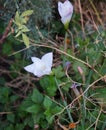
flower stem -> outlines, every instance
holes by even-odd
[[[73,38],[73,37],[72,33],[69,29],[67,30],[71,38],[71,43],[73,55],[75,56],[75,51],[74,53],[75,50]]]
[[[68,46],[67,42],[68,34],[66,30],[65,34],[64,45],[64,51],[66,52],[68,47],[67,44]]]

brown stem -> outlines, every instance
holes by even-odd
[[[0,44],[2,44],[7,37],[12,25],[13,19],[10,19],[10,20],[7,27],[6,28],[4,33],[0,39]]]

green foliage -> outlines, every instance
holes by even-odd
[[[40,104],[42,103],[43,99],[43,95],[41,94],[40,93],[37,89],[34,89],[33,92],[33,94],[31,98],[33,102]]]
[[[2,104],[7,103],[9,100],[10,89],[6,87],[1,87],[0,90],[0,99]]]
[[[12,53],[12,46],[10,46],[10,44],[8,42],[4,44],[2,50],[3,48],[2,53],[8,55]]]
[[[11,122],[12,123],[14,123],[15,119],[15,115],[13,114],[8,114],[7,116],[7,120]]]
[[[57,87],[55,81],[54,76],[51,75],[51,76],[48,77],[48,76],[43,77],[40,81],[40,84],[42,88],[43,88],[47,95],[51,97],[56,95]]]
[[[73,67],[74,71],[78,73],[78,67],[82,67],[81,68],[85,76],[87,73],[87,67],[83,64],[80,62],[76,61],[73,63]]]
[[[33,12],[33,10],[29,10],[25,11],[20,15],[18,11],[16,13],[14,22],[17,26],[16,31],[15,29],[16,33],[17,33],[15,37],[20,37],[18,36],[22,35],[22,38],[27,48],[28,46],[29,48],[29,39],[27,35],[25,33],[30,31],[25,24],[28,22],[28,18],[27,17],[31,15]]]
[[[45,116],[46,114],[46,118],[48,122],[48,123],[52,123],[52,122],[54,118],[54,114],[55,114],[61,111],[62,110],[61,107],[58,106],[54,103],[53,102],[49,97],[45,96],[44,102],[43,102],[45,110],[46,109],[44,113]]]
[[[53,69],[53,72],[56,77],[56,78],[60,79],[61,78],[65,75],[63,70],[62,66],[58,66],[58,67]]]
[[[61,111],[63,109],[55,103],[53,101],[50,97],[42,95],[37,89],[34,89],[32,95],[33,96],[31,96],[23,102],[22,106],[21,107],[22,110],[32,114],[33,121],[36,125],[36,123],[39,124],[42,122],[44,124],[45,122],[49,124],[51,124],[53,121],[55,117],[54,115]],[[32,105],[29,105],[29,99],[32,103]],[[46,120],[43,119],[45,118]],[[43,125],[42,127],[44,127]]]

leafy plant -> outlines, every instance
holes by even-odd
[[[90,0],[81,2],[73,1],[74,9],[74,13],[70,22],[69,28],[66,32],[61,22],[59,14],[57,11],[57,2],[50,0],[36,0],[20,1],[6,0],[4,1],[0,1],[0,5],[4,5],[3,9],[0,8],[0,26],[1,38],[5,36],[4,34],[10,19],[13,18],[14,22],[10,28],[9,33],[0,47],[1,52],[0,59],[0,120],[0,130],[33,130],[37,129],[42,130],[55,130],[60,129],[67,130],[71,129],[78,130],[104,130],[106,127],[105,110],[106,112],[106,98],[105,94],[106,78],[106,48],[105,41],[106,43],[105,19],[104,15],[105,10],[103,8],[105,4],[101,1],[102,2],[97,1],[95,2]],[[52,51],[53,55],[53,60],[52,71],[50,75],[46,75],[41,77],[37,77],[29,73],[24,71],[24,66],[31,62],[31,57],[39,57],[50,51]],[[24,42],[25,46],[20,43]],[[100,7],[101,13],[99,10]],[[42,70],[46,68],[44,67]]]

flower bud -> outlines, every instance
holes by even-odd
[[[78,65],[78,70],[81,76],[82,74],[83,76],[83,71],[81,67],[79,66]]]
[[[71,19],[73,12],[73,7],[70,1],[69,0],[65,0],[65,2],[63,3],[59,1],[58,4],[58,10],[61,17],[61,20],[65,27],[65,29],[68,29],[69,23]]]

